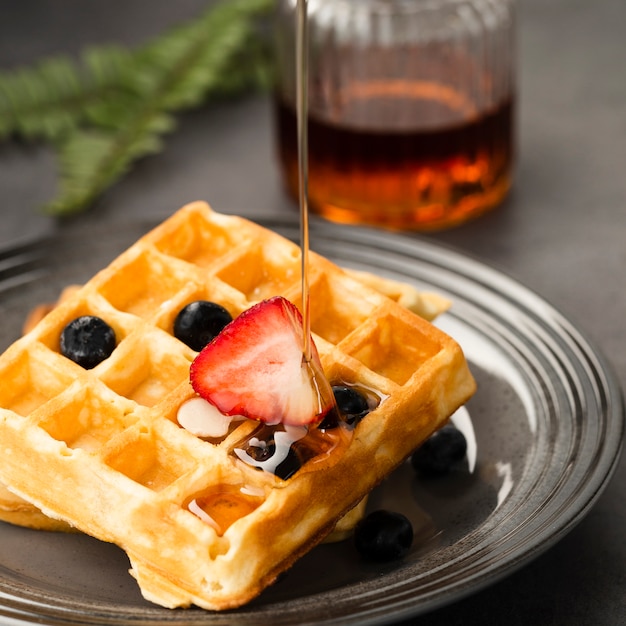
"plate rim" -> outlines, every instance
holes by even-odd
[[[615,436],[604,449],[603,469],[595,474],[593,483],[585,491],[587,499],[578,498],[578,506],[548,539],[512,559],[498,569],[465,581],[453,588],[453,594],[448,600],[440,595],[426,599],[418,607],[401,604],[390,617],[388,608],[360,615],[355,623],[344,614],[316,623],[333,623],[336,618],[342,623],[376,624],[387,623],[389,619],[404,619],[458,600],[479,590],[510,574],[541,554],[565,535],[589,512],[612,477],[621,454],[624,430],[624,400],[620,386],[611,365],[602,352],[580,327],[540,295],[507,273],[450,246],[424,238],[360,227],[333,224],[313,218],[311,222],[311,245],[314,250],[319,237],[329,236],[329,229],[335,239],[340,239],[348,232],[356,245],[379,245],[381,241],[400,255],[421,254],[431,263],[439,261],[443,255],[447,264],[445,269],[465,279],[476,280],[477,272],[486,286],[494,284],[508,286],[512,292],[504,294],[514,302],[522,296],[527,299],[525,306],[533,311],[537,306],[550,315],[549,322],[564,330],[570,340],[596,363],[592,371],[603,380],[598,382],[605,390],[610,406],[605,409],[611,412],[607,419]],[[0,577],[0,614],[19,620],[15,624],[29,623],[42,617],[57,619],[80,615],[74,611],[65,612],[62,607],[51,606],[43,613],[29,613],[27,602],[8,596]],[[106,230],[128,228],[146,232],[158,223],[159,219],[144,218],[57,230],[46,238],[54,244],[59,238],[75,236],[85,228],[89,229],[93,237],[93,228]],[[273,230],[298,230],[298,220],[288,217],[239,214]],[[172,614],[165,618],[161,607],[140,609],[143,618],[135,623],[142,624],[179,623],[178,618]],[[186,612],[181,615],[185,623],[207,620],[206,612],[202,611],[198,614]],[[272,603],[253,607],[256,617],[276,608]],[[310,602],[319,602],[319,596],[336,595],[336,590],[310,595]],[[248,614],[245,609],[232,614],[239,624]],[[362,587],[367,593],[367,586],[356,582],[348,588]],[[112,618],[105,618],[105,624],[121,623]],[[3,254],[10,254],[10,248],[4,247]],[[223,614],[216,614],[218,624]],[[274,623],[292,623],[278,621]]]

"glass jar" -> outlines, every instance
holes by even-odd
[[[498,205],[508,193],[512,180],[514,141],[515,67],[514,40],[514,0],[308,0],[309,75],[308,80],[308,186],[310,210],[331,220],[401,229],[438,229],[457,225]],[[277,80],[275,96],[276,133],[279,162],[286,187],[293,197],[298,198],[295,25],[296,0],[279,0],[276,19]]]

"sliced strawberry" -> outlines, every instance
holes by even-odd
[[[305,425],[320,422],[334,405],[333,391],[323,373],[317,350],[311,339],[311,360],[305,360],[303,354],[303,331],[301,314],[292,303],[281,297],[274,297],[250,308],[225,327],[220,334],[199,353],[191,366],[190,375],[192,386],[199,395],[213,404],[225,415],[242,415],[269,424]]]

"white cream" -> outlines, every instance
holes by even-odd
[[[240,416],[227,416],[223,414],[214,406],[202,398],[196,397],[183,403],[179,408],[177,415],[177,419],[179,424],[188,431],[199,437],[216,438],[224,437],[228,432],[230,425],[233,420],[239,420],[244,419]]]
[[[197,517],[205,523],[213,527],[216,531],[220,531],[219,525],[217,523],[206,511],[199,506],[196,499],[193,499],[188,506],[189,511],[196,515]]]
[[[233,450],[239,459],[254,467],[258,467],[270,473],[275,473],[277,468],[287,457],[292,444],[306,436],[308,432],[307,427],[284,425],[284,431],[276,431],[274,435],[275,453],[267,459],[262,461],[258,461],[249,455],[245,450],[237,448]],[[254,446],[263,447],[266,443],[253,436],[249,441],[249,445]]]

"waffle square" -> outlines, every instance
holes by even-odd
[[[195,397],[189,382],[189,367],[197,353],[172,336],[173,319],[183,306],[198,299],[217,301],[235,316],[266,297],[281,295],[301,305],[300,248],[292,242],[243,218],[218,214],[200,201],[184,207],[137,242],[56,307],[0,357],[0,446],[3,452],[0,479],[16,494],[51,518],[125,549],[144,598],[166,607],[198,606],[213,610],[236,607],[254,598],[292,563],[332,531],[336,523],[473,394],[475,385],[460,347],[450,337],[376,289],[315,253],[310,254],[311,328],[328,380],[369,390],[373,410],[353,429],[312,429],[294,444],[300,466],[288,478],[251,462],[246,452],[252,440],[275,435],[265,426],[250,420],[234,421],[223,438],[201,438],[182,428],[176,420],[180,406]],[[98,315],[115,330],[117,345],[110,357],[88,371],[60,354],[59,336],[66,323],[83,314]]]

